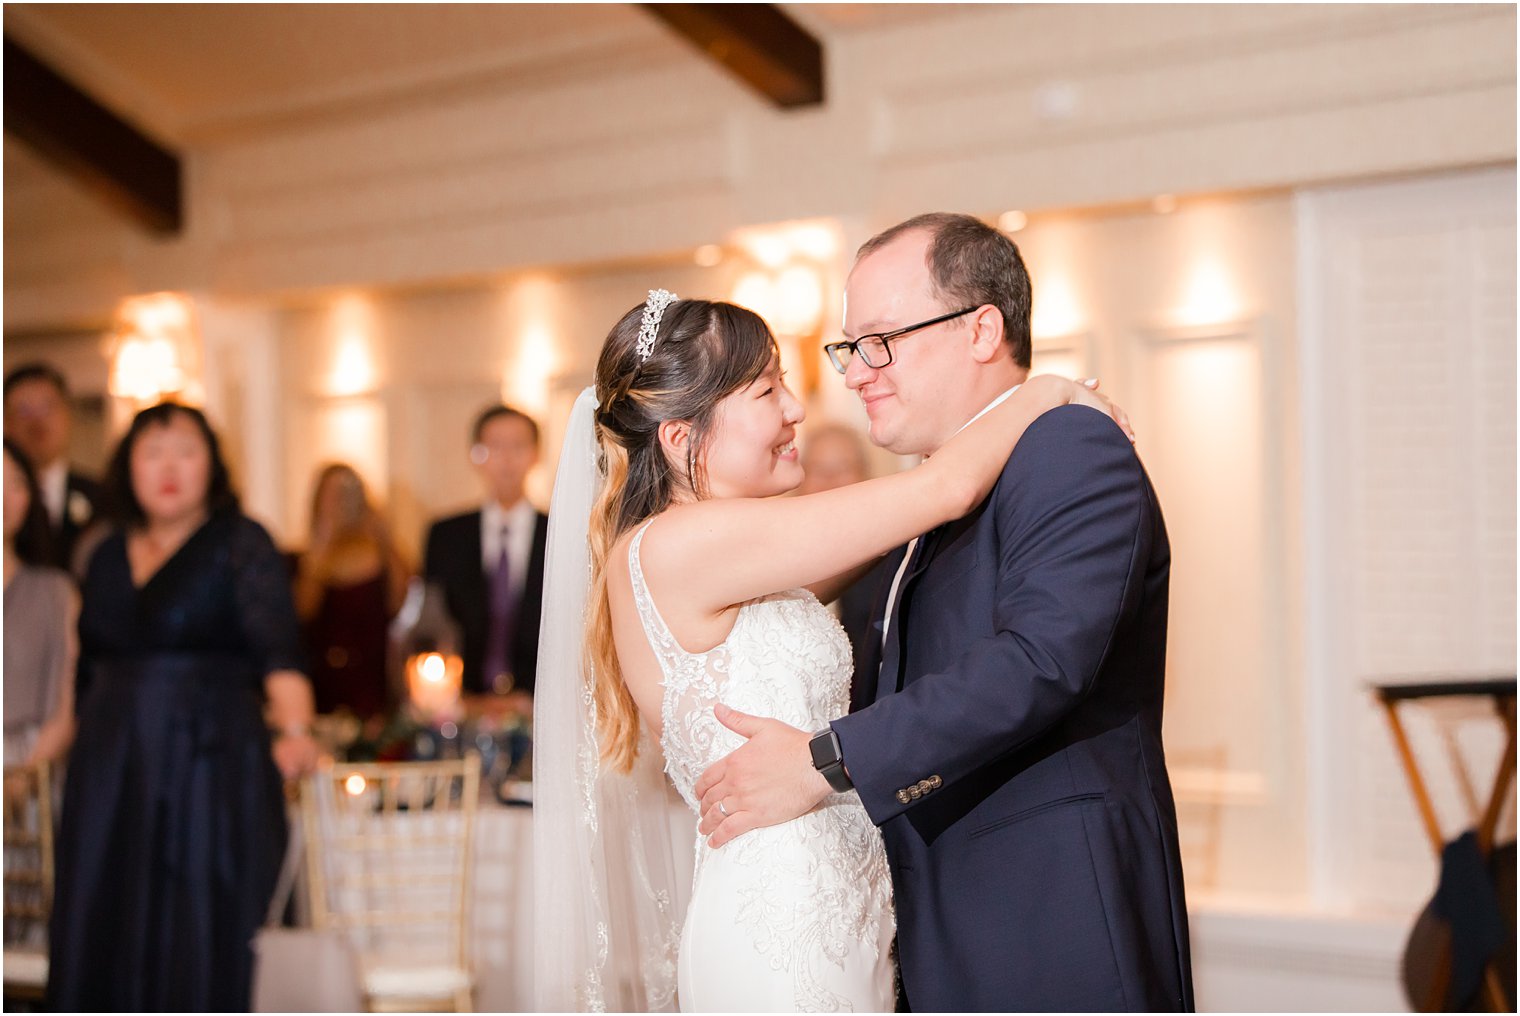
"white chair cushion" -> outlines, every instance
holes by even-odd
[[[472,980],[469,972],[457,966],[445,965],[421,965],[417,966],[387,965],[367,968],[362,977],[364,993],[371,996],[421,998],[448,997],[471,986]]]
[[[5,982],[9,984],[45,986],[47,982],[49,965],[48,955],[40,952],[5,950],[3,954],[3,970]]]

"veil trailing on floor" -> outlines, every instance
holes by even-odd
[[[676,965],[680,930],[689,897],[694,831],[678,847],[671,820],[673,791],[663,773],[660,747],[644,732],[635,768],[625,776],[600,763],[592,689],[584,671],[584,626],[592,573],[587,538],[591,510],[601,485],[595,431],[596,395],[588,386],[575,401],[564,441],[550,509],[534,723],[534,998],[536,1011],[673,1011],[676,1007]]]

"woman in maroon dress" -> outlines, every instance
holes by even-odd
[[[331,464],[321,470],[314,489],[309,546],[298,562],[294,599],[303,624],[318,712],[329,713],[344,708],[363,719],[386,712],[388,705],[385,653],[389,620],[399,609],[409,574],[380,517],[370,503],[360,476],[347,464]]]

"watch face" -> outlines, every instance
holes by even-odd
[[[820,770],[839,762],[839,754],[836,736],[830,728],[820,732],[810,739],[809,746],[811,756],[814,767]]]

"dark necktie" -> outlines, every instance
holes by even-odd
[[[488,691],[504,692],[510,689],[512,682],[508,656],[514,624],[509,551],[509,530],[504,526],[500,534],[500,551],[490,579],[489,602],[489,619],[482,677],[484,688]]]

